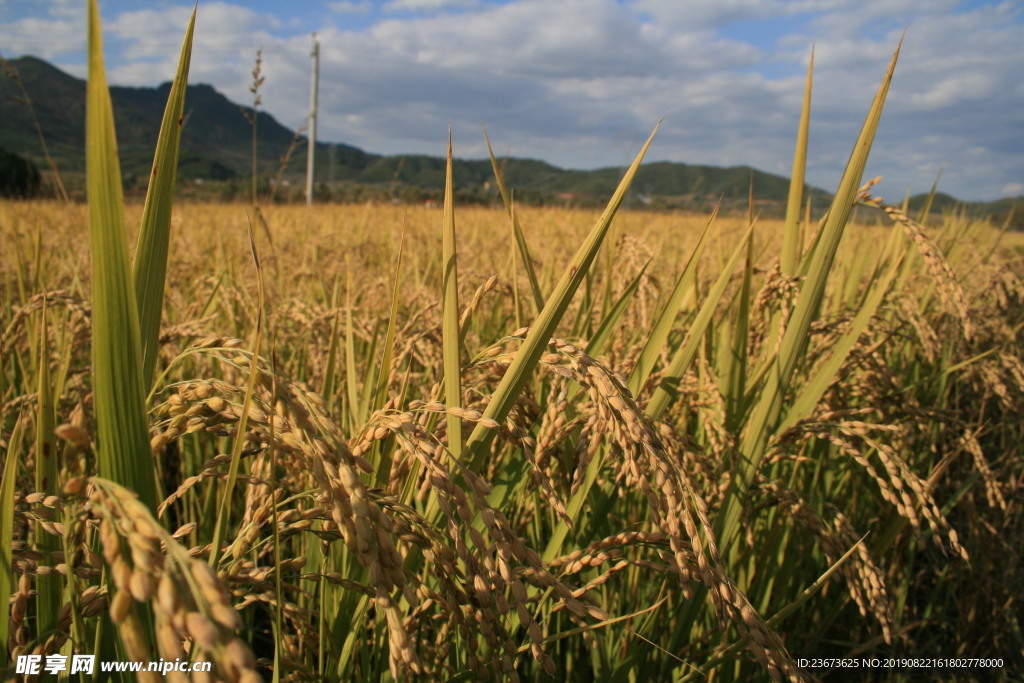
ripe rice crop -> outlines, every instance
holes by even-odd
[[[374,205],[318,207],[171,204],[177,126],[164,126],[146,207],[123,206],[95,14],[90,21],[89,205],[0,202],[0,441],[5,452],[0,489],[0,593],[12,599],[0,616],[0,667],[12,672],[16,654],[94,653],[103,659],[210,661],[216,680],[555,679],[573,680],[812,679],[797,660],[830,657],[1001,657],[996,677],[1024,676],[1019,616],[1024,382],[1020,245],[991,226],[951,214],[931,227],[877,197],[861,177],[896,57],[874,102],[832,206],[820,221],[806,216],[798,187],[785,221],[618,210],[642,151],[604,212],[514,206],[495,163],[505,208],[460,208],[447,191],[444,208]],[[165,121],[173,124],[188,67],[191,26]],[[917,671],[890,669],[861,674],[901,680]],[[798,149],[793,176],[801,178],[805,152]],[[977,669],[938,673],[972,679]]]

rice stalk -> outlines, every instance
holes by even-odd
[[[568,268],[556,285],[527,335],[520,353],[505,374],[487,406],[484,416],[498,422],[503,421],[529,378],[551,336],[579,286],[583,282],[631,182],[656,132],[656,127],[624,176],[602,215],[595,224],[587,238],[579,247]],[[479,469],[485,450],[493,435],[491,431],[478,425],[469,436],[465,451],[470,470],[475,471]]]
[[[211,542],[210,565],[216,567],[220,557],[222,540],[225,535],[231,508],[234,501],[234,490],[237,480],[240,459],[246,440],[247,425],[252,409],[253,394],[260,377],[258,362],[263,332],[263,320],[265,301],[263,274],[250,221],[249,226],[249,244],[257,275],[258,295],[257,316],[254,334],[253,349],[249,362],[248,380],[239,418],[239,422],[232,449],[227,480],[214,523],[214,531]]]
[[[751,224],[723,268],[715,284],[708,294],[687,333],[686,339],[675,351],[669,366],[662,375],[662,379],[645,408],[645,413],[651,420],[658,420],[669,406],[671,401],[678,397],[677,386],[695,356],[704,334],[711,322],[716,309],[729,283],[740,257],[746,252],[755,227]]]
[[[973,333],[973,325],[963,289],[955,273],[938,247],[925,233],[922,226],[911,218],[903,211],[888,205],[880,197],[873,197],[865,193],[860,202],[881,209],[895,223],[900,226],[917,248],[938,286],[943,305],[960,319],[965,338],[970,340]]]
[[[784,334],[778,358],[772,365],[765,385],[749,419],[740,448],[744,459],[732,484],[735,495],[728,495],[716,529],[723,545],[729,548],[738,530],[739,502],[750,486],[753,474],[761,463],[768,437],[775,426],[783,407],[783,399],[798,363],[806,350],[810,328],[821,303],[827,278],[852,208],[859,195],[860,182],[899,54],[897,47],[854,148],[826,219],[807,258],[808,271],[792,316]]]
[[[634,396],[638,396],[645,385],[664,346],[685,300],[696,287],[697,273],[697,266],[702,256],[708,235],[720,208],[720,202],[712,212],[703,231],[686,264],[676,281],[670,296],[651,331],[629,378],[629,388]]]

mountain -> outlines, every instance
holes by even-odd
[[[63,172],[74,175],[84,172],[85,106],[85,82],[63,72],[44,61],[31,56],[8,61],[8,68],[0,76],[0,147],[32,159],[42,166],[43,155],[31,114],[34,110],[50,152]],[[252,108],[234,104],[206,83],[188,86],[179,159],[179,174],[183,179],[201,178],[220,180],[251,175]],[[110,88],[123,175],[128,179],[147,176],[171,83],[166,83],[154,88],[138,88],[114,86]],[[296,140],[295,134],[262,110],[257,117],[260,175],[276,172],[281,159]],[[335,159],[347,169],[362,169],[372,156],[349,145],[332,145]],[[12,73],[17,73],[32,104],[32,109],[26,106],[23,93]]]
[[[32,160],[41,168],[46,168],[32,111],[66,183],[73,189],[83,187],[84,158],[85,83],[36,57],[26,56],[6,62],[0,76],[0,147]],[[240,191],[244,179],[251,177],[252,109],[230,101],[208,84],[188,85],[178,171],[181,186],[194,186],[196,182],[208,181]],[[670,162],[644,163],[634,181],[630,199],[654,206],[706,207],[722,197],[727,207],[745,205],[752,180],[759,205],[771,213],[780,212],[788,194],[789,179],[743,166],[726,168]],[[347,144],[319,142],[317,182],[334,197],[387,196],[412,200],[438,198],[444,185],[445,159],[423,155],[376,155]],[[536,159],[507,158],[502,161],[506,181],[516,192],[517,200],[534,203],[556,201],[583,204],[605,201],[613,192],[624,170],[619,166],[592,170],[565,170]],[[143,190],[171,83],[153,88],[110,87],[125,187]],[[305,186],[305,138],[282,125],[267,112],[258,113],[258,174],[264,185],[279,174],[296,188]],[[494,201],[493,174],[489,160],[456,160],[453,177],[463,200]],[[990,205],[972,205],[972,212],[998,217],[1008,215],[1014,200],[1001,200]],[[932,210],[948,211],[962,203],[951,196],[937,195]],[[830,195],[821,189],[806,188],[815,206],[825,206]],[[282,171],[282,160],[290,149],[296,152]],[[912,198],[911,207],[923,205],[923,197]],[[25,92],[31,101],[31,109],[24,102]]]

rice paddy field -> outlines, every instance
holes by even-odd
[[[618,210],[642,151],[604,212],[516,206],[495,167],[506,205],[492,208],[456,207],[450,177],[444,206],[173,204],[176,135],[190,36],[171,96],[146,205],[124,205],[95,18],[92,18],[86,203],[0,202],[0,446],[0,596],[0,672],[19,681],[18,657],[91,654],[99,660],[177,663],[161,672],[120,673],[126,680],[325,681],[356,680],[1019,680],[1024,674],[1021,604],[1024,266],[1022,237],[956,214],[925,220],[881,199],[862,177],[893,67],[882,82],[831,208],[808,212],[800,194],[804,161],[798,144],[787,219]],[[205,661],[210,672],[184,672]]]

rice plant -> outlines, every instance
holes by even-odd
[[[802,199],[811,81],[799,121],[790,204],[784,221],[619,210],[656,132],[644,143],[603,213],[518,206],[492,154],[503,208],[457,207],[450,165],[441,209],[374,205],[321,208],[192,205],[171,203],[192,30],[188,25],[144,207],[123,203],[95,3],[89,5],[88,205],[0,202],[0,234],[8,257],[0,265],[0,434],[5,454],[0,473],[0,594],[10,597],[10,610],[0,610],[0,669],[13,676],[17,655],[94,654],[105,660],[210,662],[195,680],[809,680],[824,673],[799,661],[833,657],[999,657],[999,668],[934,670],[937,678],[1024,675],[1019,614],[1021,528],[1022,283],[1019,239],[954,214],[932,229],[881,198],[862,176],[896,62],[893,55],[830,206],[815,222]],[[862,672],[867,678],[902,680],[922,673],[903,666]],[[89,232],[89,253],[61,248]],[[127,226],[140,225],[133,259]]]

